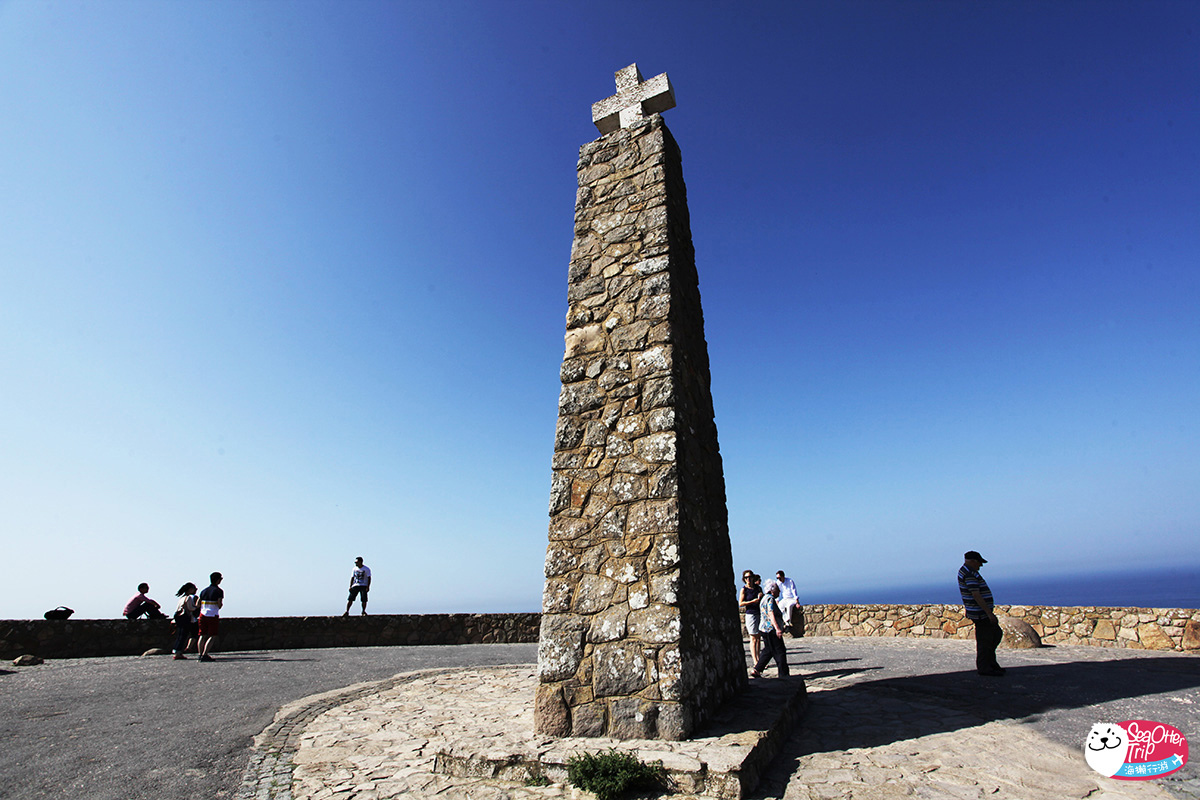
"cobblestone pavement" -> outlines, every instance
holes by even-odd
[[[807,680],[811,699],[803,724],[765,776],[755,796],[788,800],[819,798],[1016,798],[1032,800],[1200,797],[1200,780],[1194,762],[1166,780],[1139,782],[1114,781],[1093,773],[1082,758],[1081,743],[1093,721],[1154,718],[1180,727],[1193,743],[1200,740],[1200,659],[1186,655],[1064,647],[1030,651],[1001,651],[1010,675],[1002,679],[984,679],[963,668],[974,658],[970,642],[820,638],[792,641],[788,658]],[[509,752],[515,738],[531,739],[534,672],[531,666],[414,673],[377,684],[307,699],[282,710],[258,742],[241,797],[298,800],[383,800],[404,795],[481,800],[530,800],[579,795],[562,783],[540,788],[480,779],[453,778],[433,772],[437,751]],[[697,756],[661,743],[663,760]]]
[[[274,792],[248,783],[246,794],[265,797],[327,798],[343,796],[349,786],[353,797],[378,798],[403,796],[492,798],[557,796],[563,794],[567,762],[572,755],[614,749],[630,751],[645,762],[659,761],[678,787],[701,786],[694,780],[737,785],[729,776],[749,758],[765,732],[747,729],[765,719],[771,728],[785,715],[799,714],[802,704],[789,711],[784,707],[802,686],[799,679],[753,687],[748,702],[755,720],[725,718],[710,736],[683,741],[622,742],[606,739],[551,739],[533,734],[532,698],[537,676],[533,665],[414,674],[371,693],[361,692],[344,702],[323,698],[316,704],[322,709],[302,728],[291,721],[302,714],[284,714],[278,722],[292,728],[294,778],[290,796],[278,780]],[[520,782],[535,775],[559,783],[548,788],[525,788]],[[492,776],[498,768],[510,772],[517,782],[494,781],[476,776]],[[280,747],[274,775],[281,775],[286,747]],[[268,774],[265,764],[258,775]]]

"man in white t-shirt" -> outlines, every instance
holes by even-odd
[[[365,565],[361,556],[356,558],[355,565],[350,582],[350,590],[344,617],[348,617],[351,606],[357,595],[361,599],[362,615],[367,616],[366,608],[368,600],[368,592],[371,581],[371,569]]]
[[[776,579],[780,589],[780,596],[778,600],[778,605],[783,616],[784,623],[789,630],[793,628],[792,613],[799,605],[798,592],[794,581],[786,576],[783,570],[777,570]]]
[[[201,591],[198,597],[200,609],[198,621],[198,638],[199,661],[210,662],[215,660],[209,653],[214,640],[219,634],[219,627],[220,611],[223,606],[224,591],[219,586],[223,579],[222,573],[214,572],[210,576],[210,585],[205,589]]]

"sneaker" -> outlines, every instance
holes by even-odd
[[[174,656],[173,660],[187,660],[186,656],[182,653],[176,653]]]
[[[211,662],[216,660],[210,656],[206,654],[200,655],[198,660],[204,662]]]
[[[361,616],[366,616],[368,615],[366,611],[364,610],[361,612]]]
[[[341,616],[345,617],[349,617],[350,616],[349,611],[347,611]]]

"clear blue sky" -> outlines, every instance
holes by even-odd
[[[982,550],[994,576],[1200,562],[1200,10],[1196,2],[529,3],[525,2],[0,2],[0,617],[28,617],[65,603],[83,617],[115,616],[141,580],[164,602],[181,583],[223,571],[230,615],[340,613],[354,555],[375,569],[374,612],[533,610],[539,608],[578,147],[596,137],[589,104],[613,93],[613,72],[636,61],[647,77],[667,70],[679,104],[664,116],[682,148],[705,313],[736,568],[793,573],[805,599],[858,587],[951,581],[966,547]]]

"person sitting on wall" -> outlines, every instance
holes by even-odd
[[[783,617],[783,624],[787,630],[793,630],[793,615],[797,610],[799,606],[798,590],[793,580],[785,575],[782,569],[776,572],[776,581],[780,590],[778,604]],[[783,631],[779,631],[781,636]]]
[[[129,600],[123,609],[123,616],[131,620],[136,619],[144,615],[150,619],[167,619],[166,615],[160,610],[160,604],[146,595],[150,588],[147,583],[138,584],[138,593]]]

